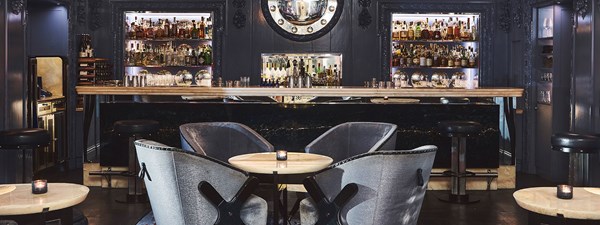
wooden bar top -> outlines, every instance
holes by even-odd
[[[523,88],[493,87],[489,87],[473,89],[443,88],[409,88],[387,89],[356,87],[325,87],[303,88],[274,88],[252,87],[229,88],[185,86],[186,87],[132,87],[110,86],[76,86],[77,93],[81,95],[159,95],[182,96],[198,96],[215,97],[238,96],[304,96],[327,97],[523,97]]]

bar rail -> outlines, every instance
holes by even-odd
[[[130,87],[108,86],[77,86],[76,90],[79,95],[154,95],[187,96],[223,97],[230,96],[304,96],[327,97],[522,97],[524,92],[522,88],[501,87],[489,87],[473,89],[439,88],[404,88],[394,89],[374,88],[352,87],[327,87],[305,88],[270,88],[254,87],[232,88],[208,87]]]

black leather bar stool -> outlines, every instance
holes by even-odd
[[[579,159],[581,154],[594,154],[600,152],[600,134],[588,134],[566,133],[556,133],[551,138],[552,149],[556,151],[560,151],[565,153],[569,153],[570,160],[569,161],[569,184],[573,186],[589,185],[587,177],[588,171],[587,167],[581,164]]]
[[[466,194],[466,177],[475,175],[473,173],[466,170],[466,141],[467,137],[471,137],[477,135],[480,131],[482,127],[479,123],[471,121],[447,121],[438,123],[439,132],[443,135],[452,138],[451,155],[451,170],[443,173],[446,175],[451,176],[451,192],[448,196],[439,198],[441,200],[447,202],[464,204],[478,202],[478,200],[469,199],[469,195]]]
[[[129,168],[128,181],[128,193],[126,202],[130,203],[137,202],[147,202],[146,196],[143,191],[143,181],[138,178],[139,167],[134,142],[135,140],[143,138],[148,138],[158,131],[159,127],[159,122],[152,120],[122,120],[114,122],[114,132],[119,136],[124,136],[129,138],[129,145],[128,149],[129,155],[128,170]]]
[[[35,148],[48,146],[51,140],[51,136],[46,130],[38,128],[27,128],[25,129],[19,129],[0,131],[0,150],[5,150],[14,149],[21,150],[22,156],[22,174],[21,178],[20,183],[26,183],[31,182],[31,178],[33,175],[33,167],[31,162],[29,167],[26,157],[27,150],[31,152],[33,158]],[[16,177],[14,182],[17,182]]]

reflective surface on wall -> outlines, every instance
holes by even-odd
[[[263,13],[271,26],[274,29],[283,36],[290,39],[300,41],[306,41],[318,38],[329,31],[335,24],[341,13],[343,4],[343,0],[263,0]]]

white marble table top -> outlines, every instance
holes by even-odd
[[[556,216],[560,214],[569,219],[594,220],[600,220],[600,195],[595,194],[582,188],[575,187],[573,191],[573,199],[567,200],[560,199],[556,197],[557,187],[537,187],[535,188],[528,188],[516,191],[513,195],[518,205],[526,210],[540,214],[551,216]]]
[[[16,187],[15,185],[0,185],[0,195],[12,192],[13,191],[17,188]]]
[[[0,216],[33,214],[42,212],[44,208],[49,208],[50,211],[71,207],[84,201],[89,191],[88,187],[82,185],[65,183],[48,183],[48,192],[44,194],[32,194],[31,184],[12,184],[16,187],[14,190],[8,193],[0,195]]]
[[[233,166],[251,173],[268,174],[272,174],[275,170],[279,174],[297,174],[315,172],[325,168],[330,165],[333,161],[330,157],[316,154],[293,152],[288,152],[286,161],[280,161],[276,160],[276,152],[269,152],[267,153],[254,153],[235,156],[229,159],[229,163]]]

